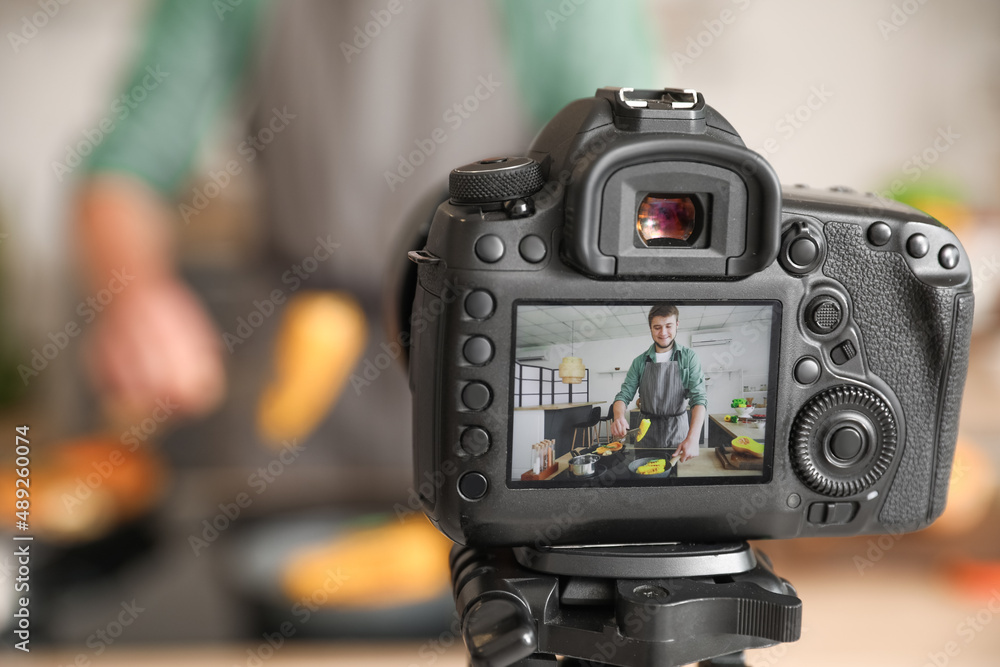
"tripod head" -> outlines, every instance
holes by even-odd
[[[705,665],[743,665],[742,650],[798,640],[801,629],[801,603],[791,585],[774,573],[767,556],[743,543],[728,545],[659,545],[483,549],[455,546],[451,554],[451,570],[464,639],[474,667],[556,665],[556,655],[568,656],[590,664],[626,667],[649,665],[669,667],[703,660]]]

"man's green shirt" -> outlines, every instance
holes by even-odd
[[[675,342],[671,359],[678,362],[682,382],[691,408],[697,405],[707,405],[707,398],[704,373],[698,355],[691,349]],[[634,359],[627,373],[620,392],[615,396],[615,401],[621,400],[628,406],[636,395],[645,365],[646,359],[650,359],[652,363],[656,363],[655,344],[651,344],[649,348]]]

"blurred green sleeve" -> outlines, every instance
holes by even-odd
[[[263,3],[259,0],[243,0],[238,4],[224,0],[163,0],[154,10],[149,19],[143,46],[128,81],[101,121],[104,138],[84,162],[84,172],[121,171],[140,177],[166,196],[172,196],[187,175],[201,140],[211,128],[221,106],[241,81],[253,52]]]

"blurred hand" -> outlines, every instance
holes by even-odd
[[[162,278],[155,281],[138,281],[125,287],[96,319],[87,362],[96,386],[110,409],[119,417],[131,420],[146,418],[157,406],[157,401],[169,401],[175,415],[196,415],[208,412],[220,402],[225,392],[225,377],[221,354],[221,338],[195,295],[178,279]]]
[[[225,390],[220,337],[195,295],[177,277],[173,255],[176,215],[165,199],[141,179],[121,173],[106,173],[89,178],[78,191],[74,221],[77,251],[87,292],[93,294],[108,286],[111,278],[118,274],[128,274],[128,282],[89,324],[92,335],[86,361],[95,384],[112,417],[134,422],[149,417],[159,402],[169,402],[171,415],[195,415],[207,412],[220,402]]]

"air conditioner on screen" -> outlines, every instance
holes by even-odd
[[[729,345],[733,339],[731,332],[724,330],[718,331],[698,332],[691,335],[691,347],[701,347]]]
[[[516,349],[515,356],[516,361],[522,363],[541,361],[545,359],[548,350],[548,346],[541,346],[539,347],[528,347],[517,350]]]

